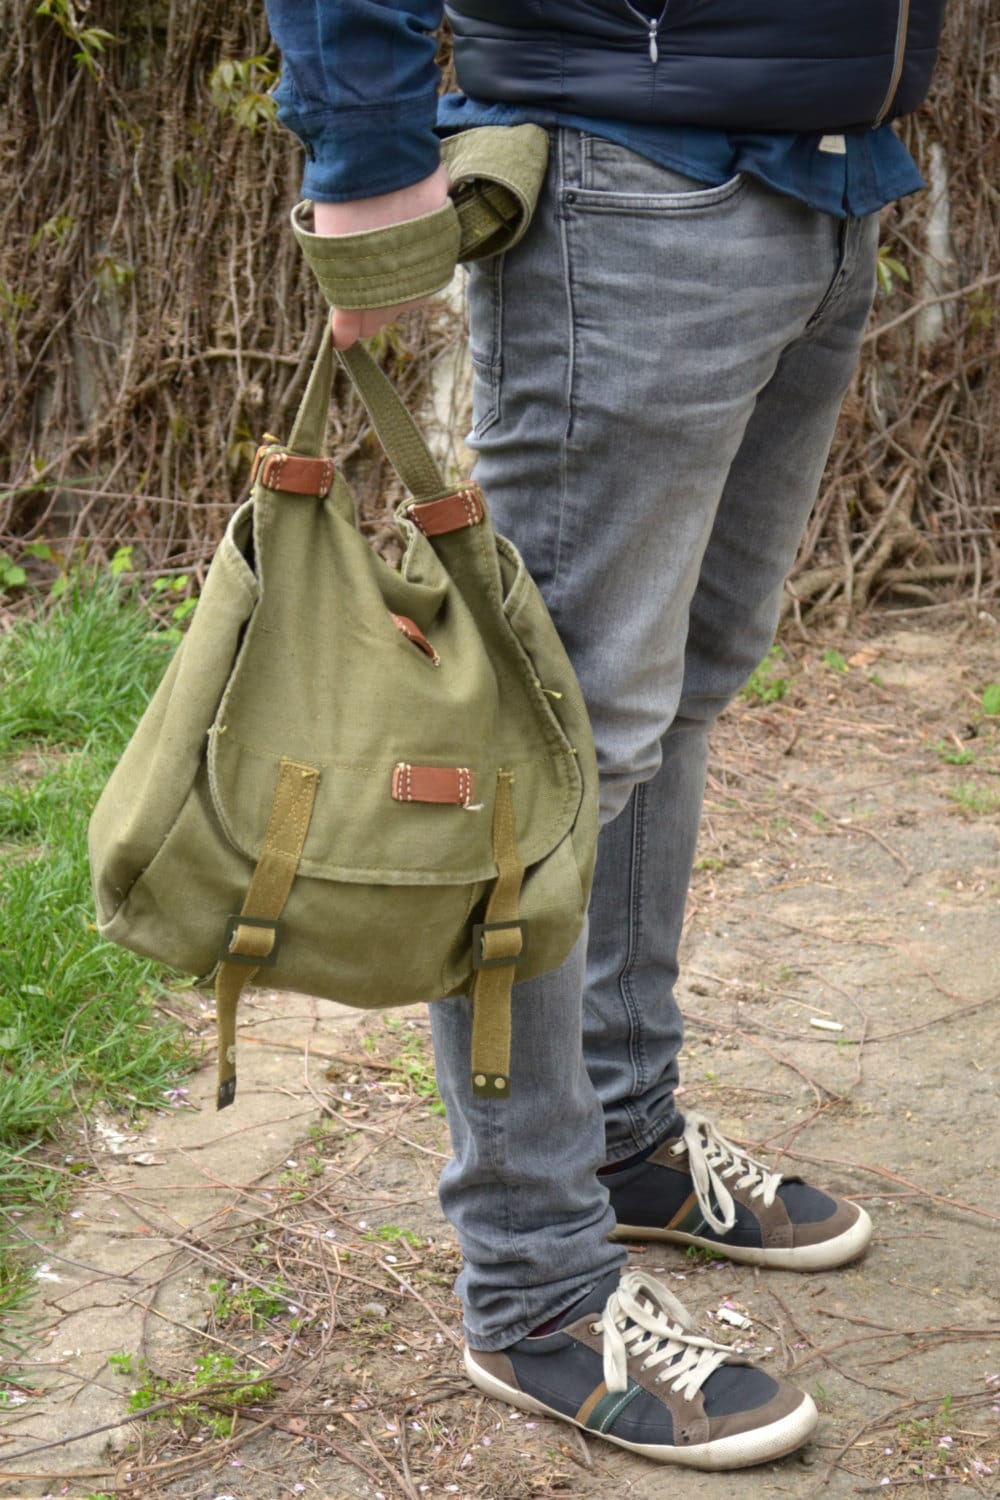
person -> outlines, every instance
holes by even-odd
[[[477,125],[541,124],[551,136],[548,174],[529,233],[511,252],[473,267],[469,284],[475,471],[497,526],[522,551],[576,667],[593,723],[600,774],[601,830],[588,930],[560,970],[515,988],[513,1055],[517,1094],[504,1102],[474,1098],[469,1084],[470,1004],[461,998],[431,1005],[435,1061],[454,1151],[441,1176],[440,1199],[460,1241],[467,1370],[478,1387],[517,1406],[561,1418],[656,1460],[713,1468],[739,1467],[794,1450],[817,1421],[811,1398],[698,1336],[680,1304],[652,1277],[622,1267],[628,1238],[709,1247],[741,1263],[804,1271],[837,1267],[866,1251],[872,1226],[860,1206],[758,1163],[676,1099],[683,1022],[674,995],[682,921],[704,794],[709,729],[773,642],[783,585],[815,496],[874,293],[879,208],[923,184],[889,120],[916,107],[928,88],[946,0],[719,0],[708,6],[685,0],[454,0],[448,6],[460,92],[437,97],[436,0],[268,0],[269,23],[284,60],[278,113],[306,145],[304,184],[318,234],[350,233],[414,219],[442,206],[449,185],[438,156],[440,134]],[[338,346],[372,334],[401,309],[332,312]]]

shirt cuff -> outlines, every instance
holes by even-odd
[[[411,186],[434,173],[440,159],[440,141],[435,132],[436,94],[343,111],[313,110],[281,99],[279,90],[279,119],[304,143],[306,158],[302,188],[303,196],[318,202],[343,202],[376,196]]]

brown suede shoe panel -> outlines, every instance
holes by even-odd
[[[495,1378],[514,1389],[521,1389],[512,1363],[505,1353],[498,1351],[482,1351],[469,1349],[469,1354],[475,1363]]]
[[[796,1410],[803,1403],[803,1393],[795,1387],[779,1381],[777,1391],[769,1402],[752,1410],[732,1414],[711,1419],[710,1426],[710,1435],[713,1440],[755,1431],[780,1421]]]
[[[824,1220],[812,1223],[799,1223],[794,1230],[794,1245],[799,1246],[810,1245],[831,1240],[848,1231],[855,1225],[859,1217],[859,1210],[855,1204],[832,1193],[827,1193],[837,1205],[835,1214]]]

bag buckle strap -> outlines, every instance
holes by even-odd
[[[227,918],[224,933],[224,940],[218,955],[221,962],[242,964],[253,967],[272,967],[277,963],[283,923],[277,918],[254,917],[240,914],[232,914]],[[271,933],[271,942],[269,946],[254,944],[251,950],[237,948],[233,946],[240,928],[260,929]]]
[[[528,924],[524,918],[519,920],[475,923],[472,930],[472,965],[474,970],[485,970],[517,965],[527,953]],[[491,941],[490,934],[509,934]]]

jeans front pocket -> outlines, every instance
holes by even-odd
[[[585,134],[580,138],[580,167],[579,186],[573,191],[572,202],[578,207],[625,213],[644,210],[687,213],[712,208],[726,202],[742,191],[746,180],[743,173],[737,173],[719,184],[709,184],[678,170],[662,166],[623,146],[601,137]]]

